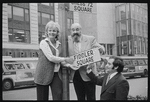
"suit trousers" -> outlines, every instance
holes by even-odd
[[[95,94],[96,85],[90,81],[86,81],[86,82],[82,80],[81,76],[80,75],[79,70],[76,70],[75,74],[74,75],[73,82],[75,90],[77,97],[78,100],[95,100],[96,99]]]
[[[48,100],[49,98],[49,85],[51,88],[52,96],[53,100],[62,100],[62,82],[58,75],[58,72],[54,72],[54,74],[52,82],[48,85],[42,85],[36,84],[37,94],[37,100]]]

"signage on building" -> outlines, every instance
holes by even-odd
[[[95,8],[95,7],[94,3],[69,3],[70,8],[69,6],[70,10],[71,11],[84,12],[89,13],[93,13]]]
[[[94,48],[89,50],[88,50],[77,54],[72,56],[74,59],[75,60],[71,66],[72,69],[76,70],[80,67],[83,66],[96,62],[101,61],[101,57],[99,48]]]

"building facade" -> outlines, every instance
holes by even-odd
[[[147,52],[148,36],[147,38],[148,32],[147,12],[148,10],[146,4],[128,3],[93,3],[95,9],[92,13],[69,11],[67,13],[67,30],[68,28],[67,34],[70,35],[70,28],[71,24],[76,22],[81,24],[82,28],[82,33],[88,35],[92,35],[96,37],[97,41],[105,47],[106,51],[106,55],[133,55],[131,56],[138,55],[147,55],[148,51]],[[61,29],[63,25],[62,22],[62,12],[59,7],[61,3],[3,3],[2,27],[3,51],[3,56],[22,57],[38,57],[38,53],[39,45],[40,41],[45,37],[44,32],[46,23],[50,20],[60,23]],[[69,8],[69,3],[65,5]]]

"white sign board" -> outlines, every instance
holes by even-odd
[[[70,11],[74,11],[81,12],[93,13],[95,5],[93,4],[95,3],[69,3],[70,8],[69,6],[70,10]]]
[[[100,53],[99,48],[95,48],[88,50],[77,54],[71,57],[75,58],[74,59],[74,61],[72,65],[71,64],[72,69],[76,70],[77,69],[82,66],[87,65],[92,63],[97,62],[101,60],[101,56]]]

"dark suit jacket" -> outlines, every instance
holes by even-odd
[[[120,73],[118,73],[113,77],[111,78],[107,84],[106,86],[106,82],[108,74],[107,73],[104,77],[100,77],[94,76],[96,75],[92,72],[91,72],[88,74],[87,75],[91,80],[92,81],[96,84],[102,86],[100,98],[102,99],[100,100],[127,100],[127,98],[129,90],[129,84],[125,77]]]

